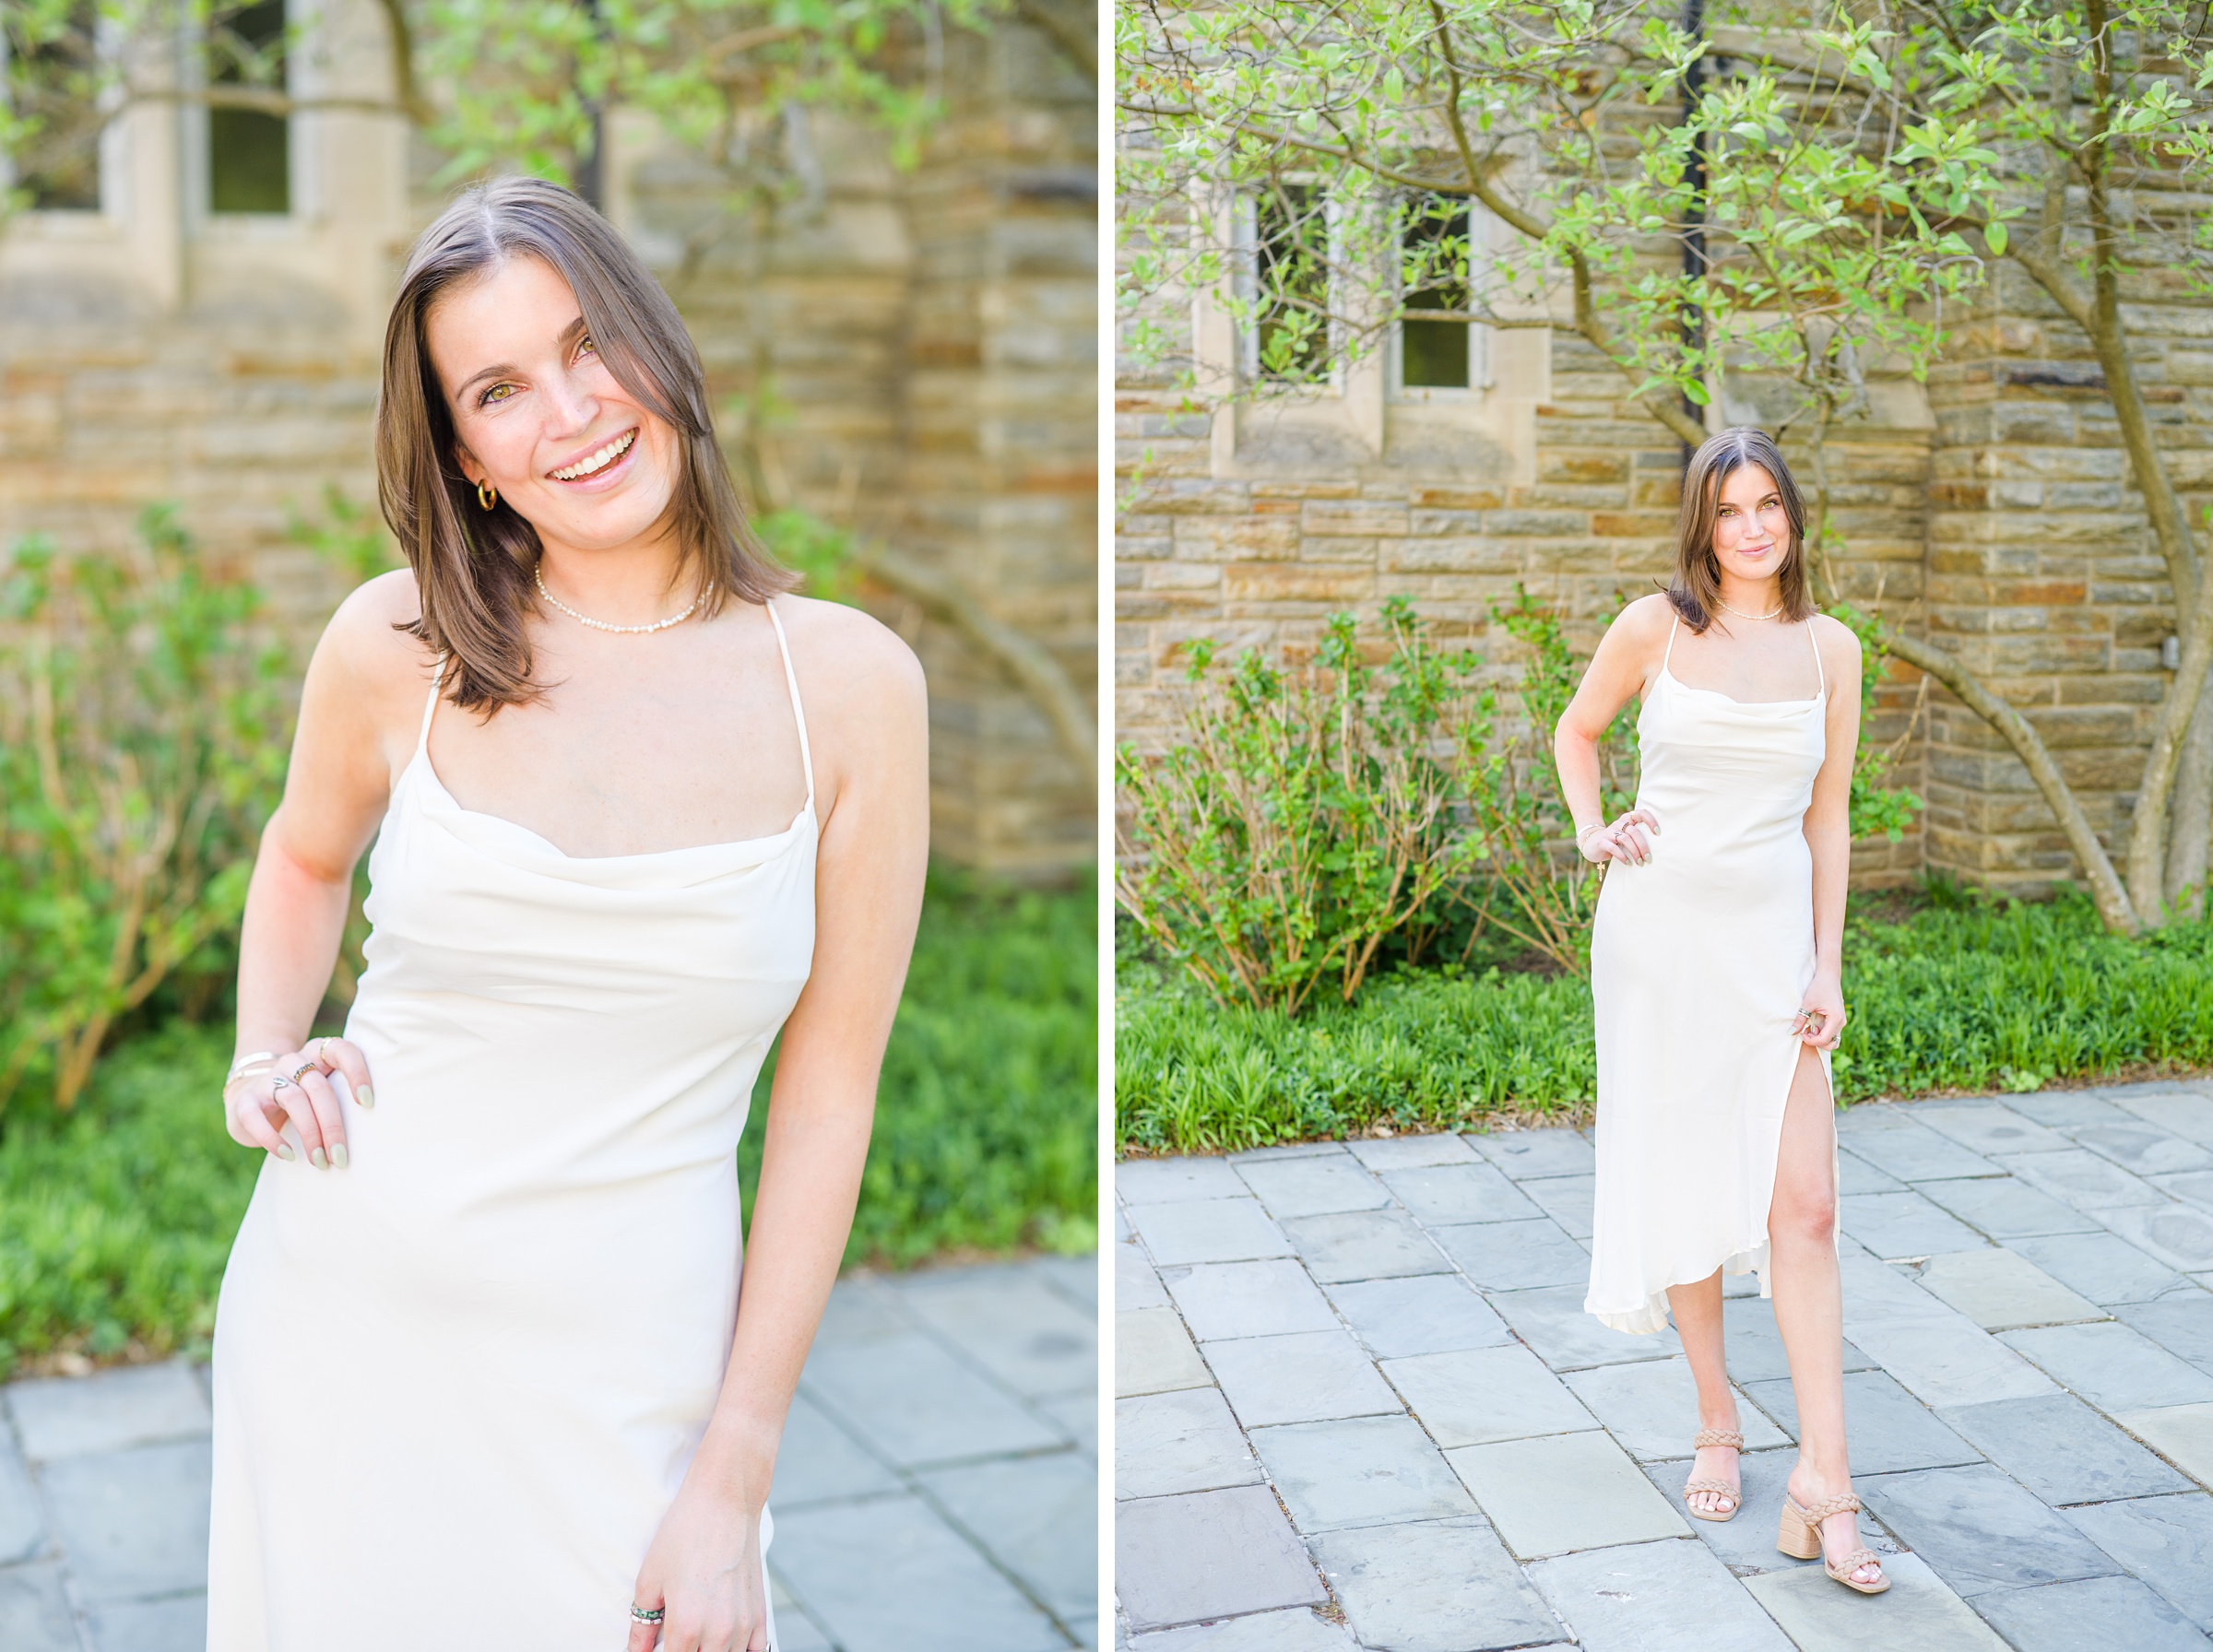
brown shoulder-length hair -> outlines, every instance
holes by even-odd
[[[540,258],[568,281],[600,358],[621,386],[678,433],[680,470],[669,507],[679,548],[676,586],[711,584],[704,608],[711,615],[731,596],[758,603],[799,583],[767,556],[750,529],[714,434],[701,360],[673,303],[627,243],[598,212],[570,191],[538,179],[510,177],[473,185],[455,200],[414,244],[387,324],[375,428],[380,507],[416,574],[422,612],[408,631],[450,659],[445,693],[459,708],[491,711],[537,698],[524,620],[537,606],[532,574],[542,549],[536,530],[503,499],[486,513],[458,465],[455,425],[427,347],[426,318],[442,292],[519,255]]]
[[[1739,468],[1757,465],[1772,478],[1790,525],[1790,542],[1780,569],[1781,616],[1793,623],[1809,619],[1817,611],[1805,572],[1805,511],[1803,498],[1775,441],[1756,427],[1733,427],[1707,439],[1692,456],[1683,482],[1676,566],[1667,590],[1668,601],[1695,633],[1702,633],[1714,620],[1720,598],[1719,569],[1713,549],[1720,490],[1725,478]]]

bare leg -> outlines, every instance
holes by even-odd
[[[1725,1370],[1721,1269],[1697,1283],[1669,1287],[1668,1293],[1672,1316],[1697,1385],[1699,1427],[1738,1432],[1737,1406]],[[1688,1479],[1715,1479],[1738,1484],[1737,1451],[1724,1446],[1699,1448]],[[1702,1490],[1687,1496],[1691,1506],[1717,1515],[1728,1507],[1727,1499]]]
[[[1773,1306],[1789,1363],[1799,1424],[1799,1457],[1785,1488],[1803,1507],[1851,1490],[1842,1398],[1840,1283],[1833,1237],[1835,1210],[1833,1102],[1817,1054],[1803,1047],[1785,1112],[1769,1224]],[[1825,1552],[1833,1561],[1860,1546],[1856,1516],[1847,1509],[1821,1522]],[[1873,1583],[1881,1574],[1872,1564],[1854,1570],[1855,1580]]]

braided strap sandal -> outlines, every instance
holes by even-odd
[[[1739,1487],[1713,1479],[1692,1479],[1683,1487],[1686,1509],[1695,1518],[1722,1524],[1734,1516],[1743,1503]],[[1694,1448],[1722,1446],[1743,1451],[1743,1436],[1737,1432],[1701,1428],[1694,1437]],[[1703,1492],[1730,1499],[1727,1508],[1719,1513],[1702,1510],[1689,1502],[1690,1495]]]
[[[1857,1511],[1863,1506],[1856,1495],[1848,1493],[1824,1499],[1808,1507],[1801,1507],[1785,1493],[1777,1545],[1782,1553],[1800,1560],[1822,1559],[1826,1572],[1834,1580],[1861,1594],[1880,1594],[1891,1586],[1887,1574],[1872,1583],[1858,1582],[1852,1574],[1869,1564],[1880,1567],[1881,1558],[1865,1546],[1853,1550],[1840,1562],[1832,1563],[1826,1558],[1820,1533],[1821,1522],[1837,1512]]]

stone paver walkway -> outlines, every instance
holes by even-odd
[[[1593,1148],[1575,1130],[1403,1138],[1118,1166],[1116,1467],[1118,1641],[1133,1652],[1459,1652],[1577,1645],[1599,1652],[1828,1652],[1881,1646],[1922,1652],[2213,1649],[2213,1086],[2190,1083],[1860,1107],[1840,1113],[1848,1426],[1864,1530],[1894,1582],[1885,1596],[1861,1599],[1773,1548],[1796,1417],[1772,1309],[1750,1277],[1727,1280],[1726,1331],[1744,1427],[1746,1505],[1731,1524],[1691,1521],[1680,1509],[1696,1419],[1694,1388],[1674,1332],[1631,1338],[1585,1316]]]
[[[788,1423],[773,1493],[777,1528],[770,1559],[782,1652],[1061,1652],[1096,1641],[1096,1269],[1088,1257],[848,1279],[837,1285]],[[204,1652],[209,1451],[206,1370],[180,1363],[0,1387],[0,1643],[3,1652]]]

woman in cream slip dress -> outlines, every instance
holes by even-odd
[[[224,1094],[234,1137],[267,1151],[223,1282],[214,1342],[215,1466],[208,1611],[210,1652],[387,1652],[451,1643],[482,1652],[763,1652],[776,1646],[763,1567],[775,1441],[844,1246],[865,1150],[875,1079],[917,912],[928,822],[919,676],[901,644],[860,614],[777,594],[787,581],[749,549],[704,421],[697,362],[665,296],[590,207],[548,184],[509,180],[466,195],[418,244],[395,310],[378,433],[385,512],[401,541],[429,551],[348,599],[311,665],[285,801],[264,837],[241,948],[241,1056]],[[304,1037],[335,955],[354,855],[373,829],[365,967],[342,1037]],[[784,1032],[750,1250],[743,1257],[734,1155],[757,1074]]]
[[[1667,594],[1634,602],[1608,630],[1558,730],[1555,747],[1582,854],[1607,866],[1591,943],[1598,1087],[1593,1233],[1587,1311],[1624,1333],[1660,1333],[1672,1314],[1698,1389],[1700,1422],[1686,1507],[1698,1518],[1728,1519],[1739,1506],[1737,1410],[1723,1362],[1722,1273],[1754,1273],[1774,1302],[1802,1419],[1800,1459],[1790,1478],[1778,1547],[1803,1559],[1822,1555],[1831,1576],[1864,1593],[1888,1587],[1877,1562],[1859,1542],[1843,1436],[1840,1293],[1836,1256],[1836,1148],[1828,1061],[1845,1020],[1838,974],[1850,837],[1846,810],[1858,715],[1858,643],[1844,625],[1816,614],[1804,578],[1804,508],[1776,445],[1757,430],[1732,430],[1708,441],[1686,475],[1676,573]],[[1596,742],[1631,694],[1641,694],[1637,806],[1610,825],[1601,817]]]

